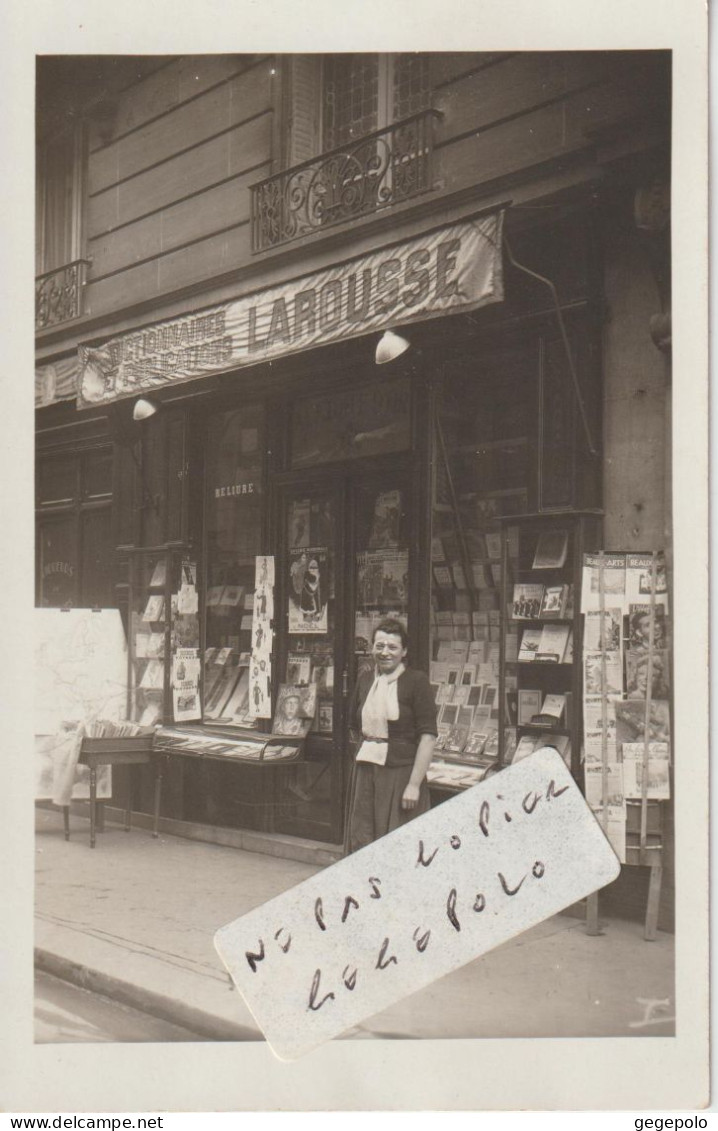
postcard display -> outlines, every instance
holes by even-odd
[[[133,552],[130,557],[129,660],[130,719],[141,726],[154,726],[165,722],[201,720],[200,680],[200,635],[196,561],[179,549]]]
[[[584,549],[600,543],[600,515],[589,513],[530,515],[506,520],[503,527],[502,552],[503,587],[500,694],[502,698],[505,724],[500,753],[501,765],[516,762],[547,745],[557,748],[576,778],[580,776],[581,738],[581,665],[580,661],[581,613],[578,597]]]
[[[639,554],[608,551],[584,555],[581,606],[584,617],[583,654],[584,684],[584,764],[586,797],[622,863],[660,864],[661,834],[660,803],[670,799],[670,718],[669,607],[665,561],[662,552]]]
[[[486,772],[498,764],[500,712],[499,708],[501,609],[501,523],[492,507],[481,508],[475,505],[473,517],[462,514],[458,524],[453,506],[443,501],[446,497],[446,485],[439,481],[435,490],[433,534],[431,548],[433,586],[432,605],[432,655],[429,674],[438,708],[436,753],[426,777],[432,787],[442,789],[462,789],[477,783]]]

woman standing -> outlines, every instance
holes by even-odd
[[[350,723],[356,734],[361,736],[354,769],[354,785],[349,818],[349,852],[356,851],[429,809],[429,793],[426,777],[437,735],[435,703],[428,678],[424,672],[406,667],[407,635],[401,621],[386,618],[374,629],[372,650],[374,670],[360,674],[352,698]]]

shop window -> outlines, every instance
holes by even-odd
[[[110,536],[112,509],[112,449],[108,446],[69,455],[39,458],[37,468],[37,603],[44,607],[60,607],[68,605],[83,607],[112,607],[114,578]]]
[[[498,752],[501,554],[500,517],[527,512],[534,497],[535,436],[537,412],[538,345],[534,344],[446,364],[436,406],[431,558],[432,593],[430,675],[439,707],[439,748],[447,757],[472,761],[494,758]],[[470,732],[480,737],[468,742]]]
[[[211,721],[221,720],[239,724],[248,721],[248,667],[251,645],[255,557],[261,550],[262,532],[264,413],[259,406],[215,414],[208,422],[206,457],[206,616],[204,692],[204,718]]]
[[[391,381],[296,401],[292,409],[291,422],[291,458],[293,467],[298,468],[406,450],[410,445],[410,389],[407,379],[396,379]]]

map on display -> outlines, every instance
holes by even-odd
[[[60,609],[36,609],[34,627],[35,698],[34,725],[37,758],[36,799],[55,798],[59,761],[64,766],[69,756],[68,728],[88,724],[97,719],[118,721],[126,717],[127,660],[125,634],[118,610]],[[73,797],[88,796],[84,767],[78,767],[80,778],[72,792]],[[109,788],[109,768],[104,766],[98,775],[98,796],[104,796]]]

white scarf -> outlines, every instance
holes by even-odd
[[[386,674],[378,673],[364,703],[361,714],[363,742],[355,757],[358,762],[368,762],[383,766],[386,762],[388,753],[388,722],[398,720],[399,712],[397,680],[406,668],[401,662],[393,672]]]

